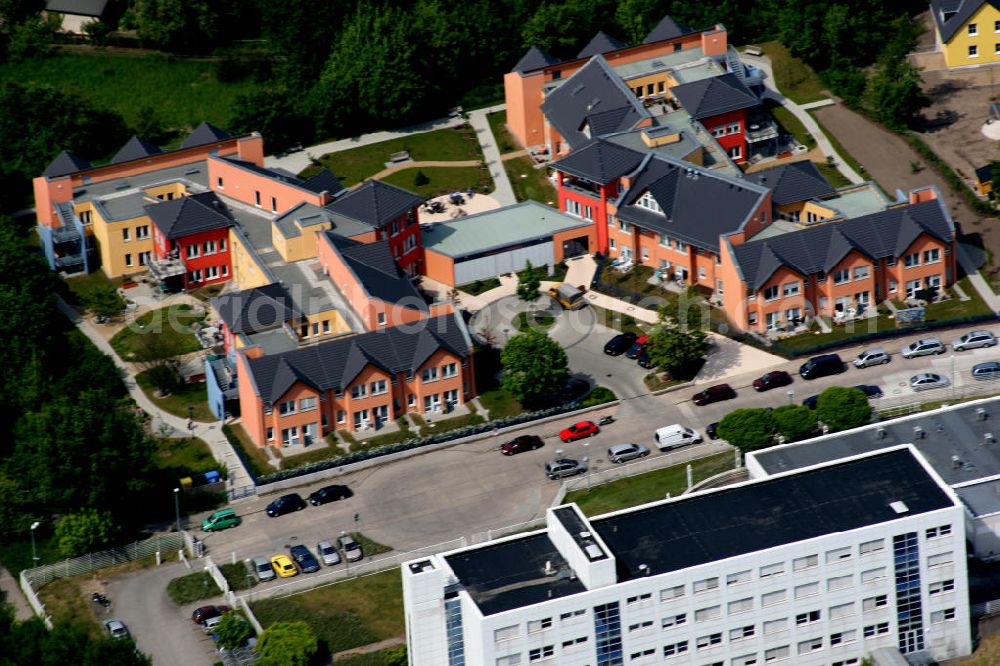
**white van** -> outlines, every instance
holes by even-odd
[[[660,451],[665,451],[691,444],[701,443],[703,440],[700,434],[689,428],[678,424],[674,424],[658,429],[655,434],[656,444]]]

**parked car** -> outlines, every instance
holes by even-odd
[[[340,553],[330,540],[325,540],[318,543],[317,547],[317,551],[324,564],[328,566],[332,566],[341,563]]]
[[[862,391],[869,398],[877,398],[882,397],[883,393],[880,387],[873,385],[858,385],[851,387]]]
[[[545,474],[550,480],[555,480],[581,474],[587,472],[587,464],[577,460],[564,458],[551,461],[545,464]]]
[[[298,574],[298,570],[288,556],[281,554],[271,557],[271,564],[277,575],[283,578],[288,577],[292,577]]]
[[[130,633],[125,624],[120,619],[111,619],[104,621],[103,625],[107,633],[111,638],[120,639],[125,639],[130,638]]]
[[[346,534],[338,538],[338,544],[343,551],[347,561],[352,562],[361,560],[363,557],[363,553],[361,545],[349,534]]]
[[[580,309],[586,306],[587,302],[584,297],[584,293],[578,288],[566,283],[559,283],[549,288],[548,291],[549,296],[556,300],[563,309],[568,310],[575,310]]]
[[[992,361],[977,364],[972,368],[971,373],[973,379],[981,381],[992,381],[1000,379],[1000,362]]]
[[[639,444],[631,443],[614,445],[608,449],[608,458],[611,463],[622,463],[647,456],[650,452],[648,448]]]
[[[618,356],[626,352],[635,342],[637,338],[637,334],[630,332],[621,333],[613,337],[604,347],[604,353],[611,356]]]
[[[269,503],[266,508],[266,514],[271,517],[275,517],[283,515],[306,508],[306,503],[299,495],[294,493],[284,495]]]
[[[921,356],[939,354],[945,353],[946,349],[945,345],[937,338],[926,338],[914,342],[908,345],[901,350],[901,355],[908,359]]]
[[[705,431],[706,436],[713,440],[718,439],[717,430],[719,422],[713,422],[706,426]]]
[[[947,387],[949,383],[948,379],[935,373],[921,373],[910,378],[910,387],[915,391],[921,391]]]
[[[544,445],[542,438],[536,435],[522,435],[501,445],[500,448],[501,453],[508,456],[540,448]]]
[[[688,427],[677,424],[672,424],[658,429],[654,435],[657,447],[661,452],[688,445],[702,442],[702,437],[695,431]]]
[[[308,500],[312,505],[317,506],[331,502],[347,499],[353,496],[353,492],[345,485],[331,485],[320,488],[309,495]]]
[[[636,359],[645,348],[648,342],[648,335],[643,335],[636,339],[632,346],[626,351],[626,356],[630,359]]]
[[[600,432],[600,428],[593,422],[588,420],[579,422],[564,429],[559,433],[560,439],[564,442],[569,442],[593,436]]]
[[[721,384],[707,388],[691,397],[695,405],[701,406],[720,401],[736,398],[736,392],[727,384]]]
[[[214,512],[203,520],[201,524],[202,530],[207,532],[218,531],[237,526],[241,523],[241,519],[232,508],[224,508]]]
[[[825,354],[811,358],[799,367],[799,375],[804,379],[809,380],[840,373],[844,371],[844,365],[838,354]]]
[[[891,358],[890,354],[881,348],[875,348],[862,351],[852,362],[858,369],[889,363]]]
[[[206,635],[210,635],[214,634],[216,630],[216,626],[222,621],[223,617],[221,616],[217,616],[207,619],[203,624],[203,630]]]
[[[270,561],[264,557],[251,557],[247,562],[248,568],[257,578],[261,582],[269,581],[274,579],[276,575]]]
[[[962,351],[975,348],[992,347],[997,345],[997,339],[990,331],[984,330],[979,330],[964,334],[952,342],[952,346],[955,351]]]
[[[811,396],[807,398],[802,401],[802,405],[807,407],[812,410],[815,410],[817,407],[818,399],[819,395],[814,395],[816,396]]]
[[[648,346],[643,348],[636,360],[639,366],[646,369],[652,369],[653,365],[649,355]]]
[[[298,544],[290,547],[290,553],[293,560],[302,573],[312,573],[318,571],[320,567],[318,562],[314,555],[310,552],[306,546]]]
[[[198,624],[203,623],[210,618],[220,616],[230,610],[229,606],[221,605],[207,605],[195,609],[192,614],[192,621]]]
[[[788,385],[792,383],[792,379],[788,372],[779,370],[769,372],[757,379],[753,381],[752,385],[754,389],[760,392]]]

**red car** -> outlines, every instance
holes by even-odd
[[[207,605],[209,606],[198,607],[192,614],[192,620],[196,623],[203,623],[207,620],[221,615],[229,611],[230,607],[223,605]]]
[[[735,391],[727,384],[722,384],[707,388],[693,396],[692,400],[695,405],[701,406],[724,400],[732,399],[736,397]]]
[[[772,371],[765,374],[761,377],[753,381],[752,385],[755,390],[760,392],[779,387],[786,386],[792,383],[792,379],[788,372],[782,371]]]
[[[524,435],[516,438],[501,445],[500,450],[504,455],[512,455],[526,451],[537,449],[543,447],[543,441],[540,437],[533,435]]]
[[[600,428],[592,421],[582,421],[568,427],[559,433],[560,439],[564,442],[569,442],[596,435],[600,432]]]

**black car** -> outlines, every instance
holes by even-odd
[[[522,435],[501,445],[500,449],[501,453],[508,456],[523,452],[537,449],[542,447],[544,443],[542,439],[536,435]]]
[[[306,508],[306,502],[297,494],[290,494],[282,496],[268,504],[266,508],[267,515],[271,517],[275,517],[283,515]]]
[[[315,506],[352,497],[353,493],[347,486],[341,485],[331,485],[319,489],[310,494],[308,498],[309,502]]]
[[[802,401],[802,405],[807,407],[812,410],[817,409],[818,395],[812,396],[807,398]]]
[[[873,385],[857,385],[852,387],[861,391],[869,398],[877,398],[882,397],[883,393],[881,389],[877,386]]]
[[[624,353],[634,344],[637,337],[635,333],[628,332],[617,335],[608,342],[604,347],[604,353],[613,356],[617,356]]]
[[[302,573],[312,573],[320,570],[319,562],[306,546],[299,544],[290,547],[290,554],[293,560]]]
[[[826,354],[811,358],[802,365],[799,370],[800,376],[804,379],[809,380],[840,373],[845,370],[845,366],[838,354]]]
[[[718,438],[717,431],[718,426],[720,422],[713,422],[708,425],[705,429],[705,433],[710,439],[714,440]]]
[[[640,353],[636,360],[639,366],[646,369],[650,369],[653,367],[652,362],[649,356],[648,348],[644,348]]]

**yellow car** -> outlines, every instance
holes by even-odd
[[[288,556],[280,554],[272,557],[271,560],[271,565],[279,577],[291,577],[297,575],[298,571]]]

